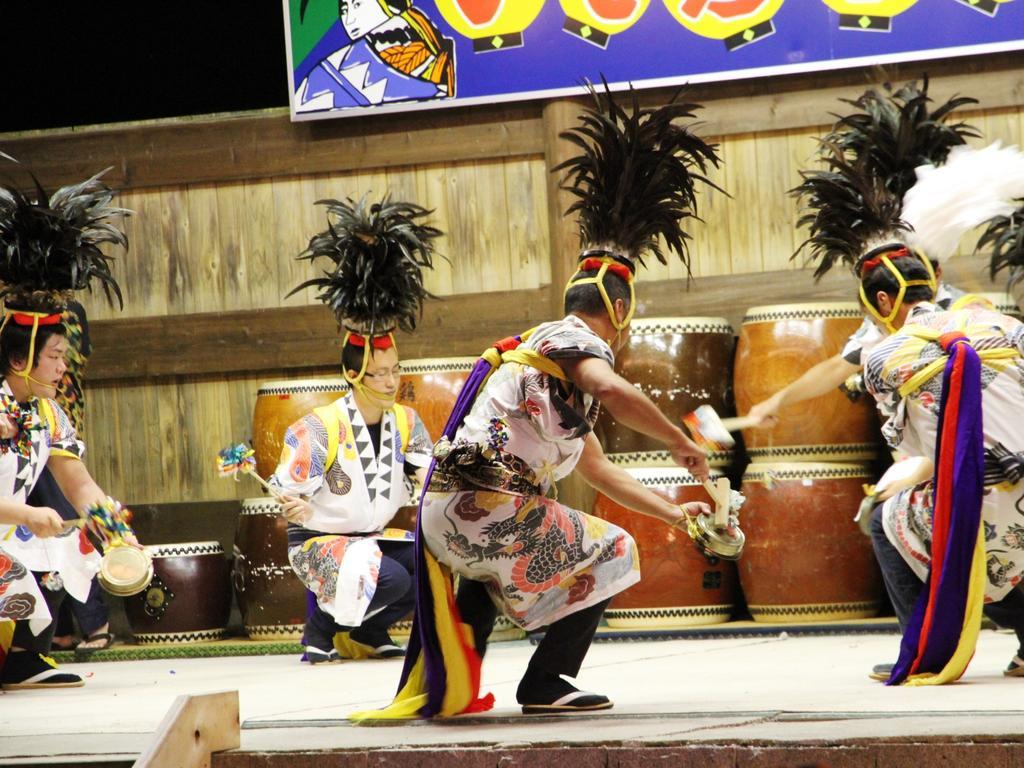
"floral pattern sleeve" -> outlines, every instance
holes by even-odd
[[[327,453],[327,432],[321,419],[311,414],[305,416],[290,426],[286,431],[279,465],[269,482],[273,486],[291,494],[309,495],[316,491],[323,483]]]

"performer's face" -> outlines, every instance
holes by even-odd
[[[359,39],[388,20],[389,16],[377,0],[339,0],[339,11],[340,19],[345,30],[351,40]]]
[[[32,379],[31,386],[32,393],[39,397],[54,397],[67,368],[65,359],[68,349],[67,341],[63,335],[54,334],[49,337],[42,349],[37,351],[35,363],[30,373]]]
[[[392,347],[384,350],[374,350],[363,378],[368,386],[380,393],[391,395],[397,393],[401,375],[401,367],[396,349]]]

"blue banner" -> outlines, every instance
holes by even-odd
[[[1024,2],[1020,0],[284,0],[293,119],[298,120],[520,100],[579,93],[582,79],[598,80],[602,74],[614,88],[664,86],[903,61],[933,59],[1024,48]]]

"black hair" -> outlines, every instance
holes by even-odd
[[[362,368],[363,363],[364,347],[350,343],[346,343],[342,348],[341,361],[343,371],[353,370],[358,373]],[[371,348],[371,357],[369,362],[372,363],[373,355],[381,350]],[[368,336],[367,343],[370,343]]]
[[[0,373],[6,377],[14,371],[13,361],[27,361],[32,337],[32,326],[23,326],[17,324],[10,318],[0,334]],[[62,336],[67,335],[63,322],[51,325],[39,325],[36,331],[33,366],[38,363],[39,353],[46,345],[51,336],[58,335]]]
[[[871,270],[861,281],[866,297],[874,308],[878,310],[877,293],[881,291],[893,297],[898,295],[900,287],[898,280],[888,267],[880,263]],[[921,280],[929,280],[931,276],[926,266],[918,258],[911,256],[895,258],[890,257],[892,265],[897,269],[906,281]],[[935,296],[930,286],[926,285],[908,286],[902,302],[907,304],[934,300]]]
[[[607,311],[598,286],[594,283],[588,283],[581,285],[573,285],[566,293],[564,299],[564,310],[566,314],[575,313],[586,315],[604,315]],[[607,271],[602,282],[610,300],[614,306],[616,299],[623,299],[628,310],[630,302],[630,293],[629,284],[622,278],[611,271]],[[587,270],[574,276],[572,283],[585,278],[597,276],[599,270]]]

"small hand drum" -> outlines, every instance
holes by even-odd
[[[687,522],[687,532],[704,555],[734,561],[740,559],[745,543],[745,535],[739,526],[738,520],[734,514],[730,516],[727,524],[723,526],[716,526],[713,516],[707,515],[690,516]]]
[[[143,550],[123,544],[108,547],[102,558],[97,578],[101,586],[111,594],[124,597],[134,595],[142,591],[149,585],[154,573],[152,560],[149,554]]]
[[[705,479],[704,485],[715,504],[714,515],[689,516],[687,522],[687,531],[699,550],[710,559],[715,557],[727,560],[739,560],[745,543],[745,536],[740,527],[737,513],[745,500],[742,495],[731,490],[727,478],[719,478],[714,482]]]

